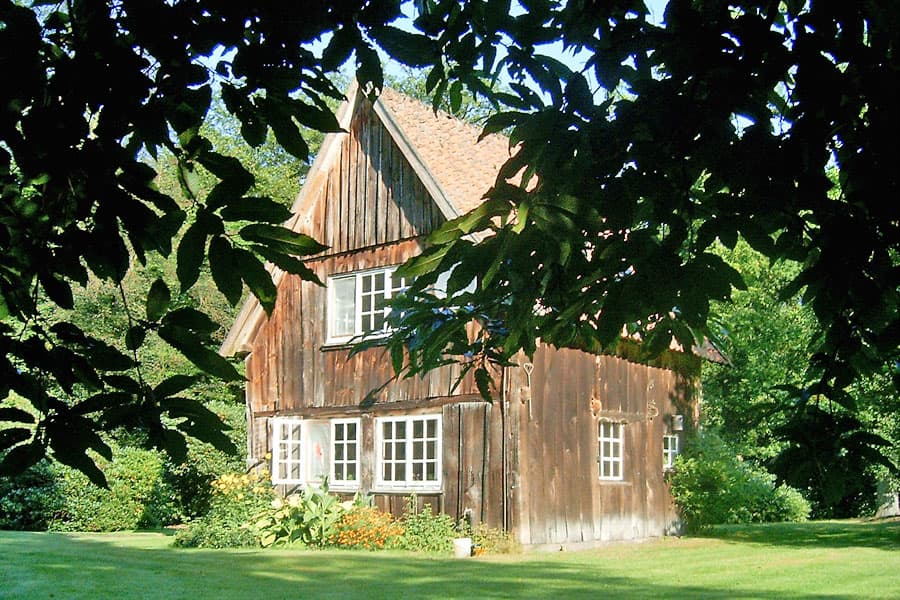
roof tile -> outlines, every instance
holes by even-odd
[[[389,110],[411,145],[417,152],[454,206],[461,214],[470,211],[481,203],[486,192],[493,186],[500,168],[510,157],[509,140],[500,134],[491,134],[478,142],[481,128],[440,111],[435,114],[431,107],[390,88],[385,87],[379,99]]]

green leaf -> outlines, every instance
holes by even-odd
[[[276,250],[280,250],[293,255],[306,255],[319,253],[328,248],[318,242],[310,236],[292,231],[284,227],[266,224],[254,224],[246,226],[240,230],[239,234],[245,240],[258,243]]]
[[[142,346],[147,334],[147,329],[141,325],[137,325],[129,328],[126,333],[125,340],[126,348],[130,350],[136,350]]]
[[[253,249],[267,260],[286,272],[297,275],[304,280],[313,282],[320,286],[324,286],[324,284],[315,272],[305,265],[301,260],[280,252],[273,251],[268,248],[260,246],[254,246]]]
[[[240,301],[243,294],[243,283],[239,272],[230,241],[224,236],[217,236],[212,239],[209,248],[209,262],[211,275],[217,287],[233,307]]]
[[[23,472],[30,467],[38,463],[45,455],[44,449],[37,441],[27,444],[21,444],[10,449],[0,461],[0,476],[11,476],[19,474]]]
[[[74,302],[71,287],[65,280],[58,279],[51,274],[42,271],[38,278],[48,297],[55,303],[62,308],[70,310],[74,307]]]
[[[334,114],[329,110],[297,100],[292,105],[294,115],[300,123],[312,129],[325,133],[343,131],[338,122]]]
[[[234,249],[235,262],[242,278],[252,292],[257,298],[267,314],[271,315],[274,309],[277,295],[277,291],[270,274],[259,260],[251,253],[242,249]]]
[[[32,438],[33,433],[30,429],[22,428],[8,428],[0,430],[0,452]]]
[[[216,353],[205,347],[196,335],[187,330],[167,324],[165,324],[159,328],[159,336],[170,345],[181,352],[189,361],[203,371],[226,381],[240,381],[244,378],[239,374],[233,365]]]
[[[131,405],[134,399],[132,395],[124,392],[103,392],[94,395],[80,402],[73,407],[73,413],[80,415],[85,415],[97,412],[105,412],[110,409],[117,406],[126,407]]]
[[[165,316],[162,322],[164,325],[182,328],[198,334],[205,337],[219,329],[220,325],[203,312],[189,307],[185,307],[170,312]]]
[[[352,52],[354,45],[360,40],[358,32],[352,25],[344,25],[334,31],[331,39],[322,54],[322,66],[325,71],[335,71],[348,60]]]
[[[371,33],[381,47],[393,58],[411,67],[424,67],[434,64],[436,55],[434,42],[429,38],[420,34],[411,33],[395,27],[387,27],[372,28]]]
[[[35,417],[30,413],[21,409],[12,407],[2,407],[0,410],[0,422],[35,423]]]
[[[286,206],[266,197],[244,197],[231,201],[219,212],[225,221],[240,221],[245,220],[266,223],[282,223],[291,218],[292,213]]]
[[[154,395],[158,398],[165,398],[180,393],[196,384],[201,378],[195,375],[187,375],[179,374],[167,378],[155,387],[153,391]]]
[[[153,283],[148,293],[146,304],[146,313],[148,321],[157,321],[166,313],[171,301],[171,294],[169,289],[163,280],[158,278]]]
[[[475,382],[480,394],[485,401],[491,403],[493,402],[490,390],[492,382],[492,378],[488,372],[484,367],[479,367],[474,370]]]
[[[201,222],[197,219],[186,231],[178,247],[176,273],[183,293],[191,288],[198,279],[205,251],[207,236],[207,232]]]

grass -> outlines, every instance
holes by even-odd
[[[162,533],[64,534],[0,532],[0,597],[5,598],[309,598],[728,598],[823,598],[900,598],[900,522],[838,521],[720,528],[709,537],[660,539],[643,543],[620,543],[589,551],[544,553],[459,560],[392,553],[280,550],[185,550],[170,548],[171,539]]]

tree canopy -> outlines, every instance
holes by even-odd
[[[641,335],[648,356],[668,347],[673,338],[687,348],[716,333],[709,325],[710,303],[743,286],[740,274],[710,249],[718,242],[732,248],[740,237],[771,260],[796,260],[802,269],[783,291],[811,305],[820,329],[808,371],[791,392],[801,405],[825,397],[852,409],[849,383],[900,359],[898,155],[900,88],[900,9],[889,2],[670,0],[659,24],[640,0],[602,2],[538,0],[380,0],[314,3],[99,0],[21,3],[0,0],[0,62],[7,84],[0,89],[0,313],[0,397],[13,391],[29,400],[35,411],[1,408],[0,419],[19,425],[0,431],[1,472],[25,468],[47,452],[100,478],[85,451],[109,452],[97,430],[125,425],[146,428],[153,443],[178,453],[183,433],[222,441],[214,418],[187,394],[195,375],[155,380],[140,368],[140,348],[148,335],[158,335],[208,375],[236,381],[241,374],[211,347],[215,324],[200,311],[172,306],[170,286],[160,278],[144,300],[130,305],[124,352],[67,322],[44,317],[42,300],[71,307],[71,286],[94,276],[117,283],[149,254],[177,254],[177,284],[186,291],[207,262],[217,287],[235,305],[246,287],[271,311],[277,295],[263,262],[310,279],[313,275],[298,258],[323,249],[316,241],[280,226],[290,216],[282,204],[252,194],[253,175],[201,132],[214,96],[220,96],[249,146],[260,146],[269,130],[289,153],[306,160],[309,148],[301,126],[328,133],[339,127],[326,101],[342,96],[328,75],[350,60],[362,89],[375,96],[385,81],[377,48],[406,66],[425,69],[427,93],[455,108],[466,90],[495,104],[484,131],[508,131],[513,153],[481,207],[437,230],[425,255],[405,268],[418,277],[411,297],[451,267],[450,290],[462,292],[474,278],[478,286],[436,308],[427,293],[399,317],[390,352],[406,376],[463,356],[487,392],[489,365],[535,349],[536,340],[597,351],[612,349],[624,331]],[[187,210],[154,187],[151,160],[164,147],[177,158],[180,186],[192,201]],[[553,42],[585,59],[577,70],[553,57],[547,49]],[[196,185],[201,166],[219,180],[208,194]],[[465,326],[476,320],[482,333],[471,340]]]

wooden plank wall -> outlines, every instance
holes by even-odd
[[[312,216],[302,229],[331,248],[325,254],[334,254],[386,244],[427,234],[441,224],[444,218],[390,135],[381,124],[367,101],[358,103],[347,134],[342,135],[340,150],[320,189],[310,191],[316,204],[311,210]]]
[[[527,402],[527,380],[520,368],[511,370],[511,411],[519,410],[519,450],[521,495],[518,500],[516,532],[524,544],[558,544],[662,536],[676,518],[662,470],[662,435],[667,432],[671,414],[683,414],[691,406],[683,401],[687,381],[671,371],[636,364],[611,356],[598,357],[575,350],[541,347],[535,355],[531,386],[532,404],[530,417]],[[624,447],[624,479],[620,482],[600,480],[598,431],[600,418],[625,422]],[[600,406],[592,410],[591,399],[599,400]]]

